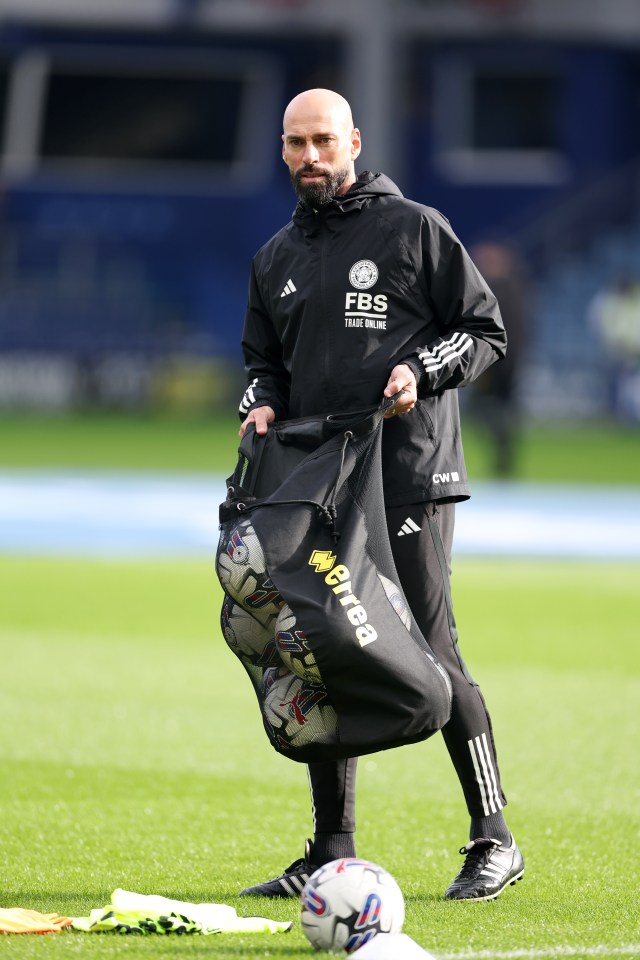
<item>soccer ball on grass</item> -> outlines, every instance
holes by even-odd
[[[318,869],[308,880],[301,894],[301,920],[303,931],[312,945],[319,950],[353,952],[379,933],[401,934],[405,912],[403,895],[396,881],[386,870],[372,862],[356,858],[343,858],[326,864]]]

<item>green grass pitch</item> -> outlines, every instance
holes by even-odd
[[[187,900],[229,903],[240,912],[297,920],[290,934],[143,938],[75,933],[0,938],[0,951],[12,958],[208,957],[300,960],[314,956],[299,927],[296,902],[245,901],[234,896],[241,886],[276,874],[300,853],[311,826],[305,769],[276,755],[267,744],[249,681],[221,638],[218,625],[220,594],[211,560],[101,562],[73,559],[0,557],[0,730],[0,845],[2,860],[0,904],[80,916],[106,903],[115,887]],[[407,901],[406,932],[439,958],[481,959],[639,956],[637,864],[638,856],[639,661],[637,635],[638,564],[460,559],[454,567],[454,593],[463,653],[488,698],[509,802],[508,817],[527,860],[524,880],[492,903],[444,903],[442,892],[459,868],[468,823],[458,784],[440,738],[360,760],[358,852],[385,865],[399,881]]]
[[[45,416],[38,414],[0,414],[0,468],[58,468],[193,471],[232,471],[237,455],[239,419],[235,413],[224,412],[207,417],[131,416],[104,414]],[[620,484],[637,484],[640,473],[640,451],[637,428],[613,423],[562,424],[525,425],[519,438],[515,479],[541,482]],[[464,447],[469,475],[474,481],[491,477],[491,454],[487,435],[473,419],[463,416]]]

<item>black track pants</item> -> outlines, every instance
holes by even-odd
[[[386,513],[389,536],[396,566],[402,586],[416,621],[436,656],[449,673],[453,689],[452,716],[442,732],[445,742],[460,781],[469,813],[474,817],[487,816],[500,810],[507,803],[501,785],[490,718],[478,685],[471,678],[459,652],[456,627],[451,603],[450,566],[455,517],[455,504],[422,503],[405,507],[389,508]],[[308,766],[315,828],[316,832],[354,831],[355,827],[355,779],[357,759],[329,763],[315,763]]]

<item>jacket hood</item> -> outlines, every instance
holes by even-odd
[[[315,218],[318,213],[327,215],[331,212],[345,212],[363,205],[372,197],[389,196],[402,197],[403,195],[395,183],[383,173],[377,172],[363,171],[345,194],[334,197],[331,201],[322,207],[315,209],[302,201],[298,202],[294,212],[293,219],[299,221],[311,217]]]
[[[383,173],[365,171],[358,175],[356,181],[344,195],[335,199],[338,201],[345,201],[352,197],[375,196],[388,195],[402,197],[403,195],[395,183]]]

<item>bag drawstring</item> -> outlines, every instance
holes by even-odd
[[[347,447],[353,436],[352,431],[345,431],[340,456],[340,464],[335,483],[325,503],[322,504],[310,499],[280,500],[260,500],[247,503],[242,501],[235,504],[235,510],[240,513],[249,513],[254,509],[261,507],[278,506],[296,504],[305,504],[315,507],[329,529],[334,545],[340,540],[340,533],[337,528],[337,514],[336,501],[341,482],[345,461]],[[229,488],[229,492],[233,489]]]
[[[326,522],[329,527],[335,545],[341,536],[337,528],[337,512],[336,503],[337,495],[341,485],[342,475],[344,467],[347,446],[354,436],[351,431],[345,431],[340,453],[340,463],[335,483],[324,507],[326,515]]]

